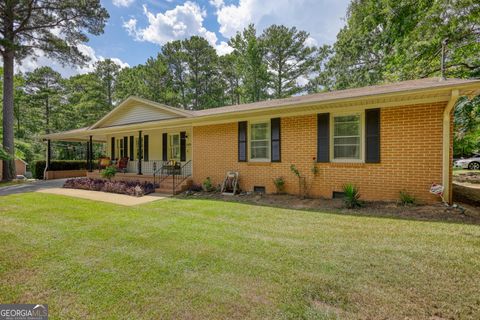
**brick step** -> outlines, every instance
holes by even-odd
[[[173,190],[168,188],[159,188],[155,189],[156,194],[157,193],[168,194],[173,194]],[[179,194],[183,192],[185,190],[179,189],[181,190],[176,189],[178,190],[175,190],[175,194]]]
[[[155,189],[155,192],[172,194],[173,192],[173,180],[168,181],[168,179],[167,179],[163,181],[162,182],[159,187]],[[188,189],[189,185],[190,185],[191,181],[190,179],[186,179],[180,184],[176,187],[175,194],[178,194],[183,192]]]

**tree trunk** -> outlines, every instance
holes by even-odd
[[[3,147],[9,155],[9,159],[3,161],[3,180],[8,181],[12,180],[15,176],[15,172],[14,130],[14,103],[13,99],[14,95],[14,54],[13,50],[6,48],[3,55],[4,66],[3,79]]]

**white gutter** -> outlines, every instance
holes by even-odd
[[[452,90],[450,99],[447,104],[444,110],[443,117],[443,149],[442,178],[442,182],[444,189],[443,197],[450,205],[452,201],[451,192],[450,169],[451,164],[450,162],[451,156],[450,152],[451,144],[450,142],[451,138],[450,134],[451,116],[453,110],[459,97],[459,91],[457,88],[456,90]]]

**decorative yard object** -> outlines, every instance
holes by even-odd
[[[222,194],[227,195],[235,195],[238,189],[238,172],[234,172],[228,171],[230,172],[227,172],[226,176],[222,184],[221,189]]]

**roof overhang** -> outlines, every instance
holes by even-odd
[[[268,106],[263,106],[256,108],[229,110],[222,112],[207,114],[191,112],[180,110],[180,112],[186,112],[189,116],[163,120],[131,124],[113,127],[97,128],[92,127],[86,128],[82,132],[74,133],[67,132],[49,135],[44,137],[59,140],[80,138],[84,140],[90,135],[102,141],[106,141],[106,135],[114,133],[129,132],[139,130],[148,130],[189,126],[198,126],[222,123],[237,122],[257,117],[286,116],[304,115],[319,112],[330,112],[340,109],[378,107],[382,108],[440,102],[448,102],[451,97],[452,90],[458,90],[460,96],[472,97],[479,94],[480,88],[480,80],[470,80],[457,83],[445,81],[444,85],[437,85],[433,87],[421,88],[413,88],[401,91],[377,93],[346,97],[333,97],[329,99],[315,100],[315,94],[311,98],[303,96],[271,101]],[[149,102],[148,100],[141,99],[142,101]]]

